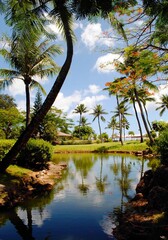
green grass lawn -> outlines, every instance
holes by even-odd
[[[108,152],[113,151],[141,151],[145,150],[148,146],[147,147],[146,142],[142,143],[140,143],[137,141],[126,141],[123,146],[119,143],[121,142],[116,142],[98,143],[99,144],[95,143],[82,145],[56,145],[54,148],[54,152],[92,152],[97,151],[101,152],[106,151]]]

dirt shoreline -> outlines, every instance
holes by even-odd
[[[168,177],[167,179],[168,173],[168,167],[162,166],[155,171],[150,170],[146,171],[138,184],[136,188],[136,195],[131,201],[126,204],[126,209],[124,213],[119,216],[118,225],[114,230],[113,228],[113,233],[117,240],[162,240],[160,239],[168,240]]]
[[[37,196],[53,189],[57,179],[61,178],[62,173],[63,171],[67,166],[68,165],[64,163],[56,164],[49,162],[48,167],[49,168],[45,170],[32,172],[20,178],[15,178],[7,184],[0,184],[0,209],[7,209],[12,208],[16,206],[20,203],[24,202],[24,200],[33,197]]]

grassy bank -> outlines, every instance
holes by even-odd
[[[95,143],[82,145],[57,145],[54,147],[54,151],[55,153],[72,152],[110,152],[124,151],[122,152],[131,151],[142,151],[146,149],[148,147],[144,141],[144,143],[140,143],[137,141],[126,141],[123,146],[119,143],[121,142],[116,142],[98,143],[99,144]]]

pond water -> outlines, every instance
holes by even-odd
[[[124,205],[135,193],[135,187],[139,180],[141,175],[148,167],[148,160],[142,160],[132,156],[115,155],[105,154],[68,154],[62,155],[56,154],[54,162],[67,162],[68,168],[64,171],[62,179],[58,180],[53,191],[39,198],[33,199],[10,211],[0,213],[0,240],[18,240],[22,239],[27,240],[100,240],[115,239],[112,230],[117,222],[117,217],[120,212],[124,210]]]

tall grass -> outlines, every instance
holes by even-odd
[[[147,147],[146,143],[140,143],[137,141],[126,141],[123,146],[118,142],[114,142],[100,143],[96,143],[84,145],[57,145],[54,147],[54,151],[55,153],[66,152],[88,152],[103,151],[107,152],[118,151],[142,151],[146,149]]]

